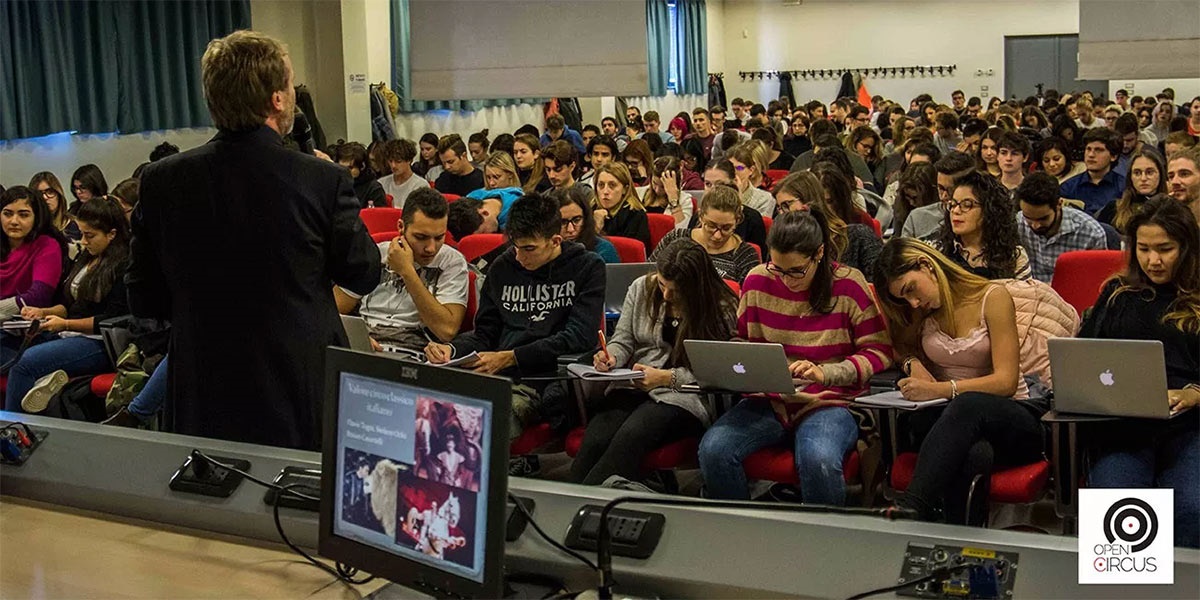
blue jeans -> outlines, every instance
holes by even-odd
[[[1145,444],[1101,451],[1091,468],[1088,480],[1089,487],[1102,488],[1173,488],[1175,517],[1174,528],[1176,546],[1200,548],[1200,439],[1195,428],[1172,429],[1158,440],[1147,440]]]
[[[831,407],[819,409],[809,414],[801,421],[794,434],[786,429],[777,418],[768,399],[751,397],[737,404],[718,420],[703,436],[699,449],[699,461],[708,497],[722,499],[749,499],[749,490],[743,464],[744,459],[756,451],[771,446],[794,443],[795,465],[799,478],[804,503],[840,506],[845,504],[845,486],[843,464],[845,456],[854,446],[858,438],[857,422],[845,407]]]
[[[130,413],[144,420],[152,418],[162,407],[166,401],[167,391],[167,374],[168,358],[164,357],[154,370],[144,387],[131,402],[127,408]]]
[[[29,347],[9,373],[7,384],[7,392],[4,406],[7,411],[20,412],[22,400],[39,378],[58,370],[64,370],[71,377],[98,374],[113,370],[112,364],[106,352],[103,341],[80,337],[54,339]]]

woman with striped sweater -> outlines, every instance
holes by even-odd
[[[745,280],[738,313],[739,337],[751,342],[782,343],[789,358],[791,373],[798,381],[795,395],[749,396],[723,416],[707,431],[700,445],[700,465],[709,498],[744,499],[749,497],[743,459],[763,447],[786,444],[794,448],[803,502],[843,506],[845,497],[842,461],[858,440],[858,424],[846,406],[852,398],[866,391],[871,375],[891,365],[892,344],[862,273],[833,261],[829,227],[820,211],[785,213],[776,220],[767,239],[770,261],[752,270]]]

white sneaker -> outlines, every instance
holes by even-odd
[[[21,404],[24,411],[28,413],[41,413],[46,409],[52,398],[61,392],[70,379],[65,371],[58,370],[39,379],[22,400]]]

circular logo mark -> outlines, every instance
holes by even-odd
[[[1156,513],[1148,503],[1136,498],[1125,498],[1113,504],[1106,513],[1103,525],[1105,536],[1110,543],[1114,543],[1118,539],[1131,545],[1130,552],[1139,552],[1146,549],[1153,543],[1158,531],[1158,521]]]

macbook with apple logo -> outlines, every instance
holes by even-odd
[[[1163,347],[1160,341],[1069,338],[1051,338],[1048,342],[1051,371],[1054,379],[1054,408],[1059,412],[1105,416],[1168,419],[1179,414],[1170,412],[1167,396],[1168,387]]]
[[[788,368],[789,362],[781,344],[716,341],[685,340],[684,344],[692,371],[702,389],[747,393],[770,393],[791,394],[795,392],[798,380],[793,379]]]

